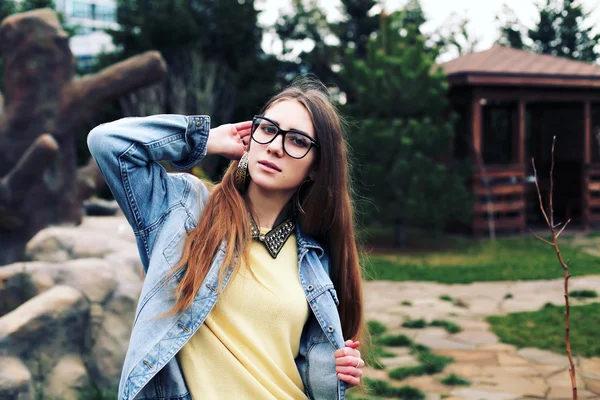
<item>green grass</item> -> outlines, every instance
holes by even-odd
[[[454,361],[451,357],[441,356],[428,352],[418,352],[421,364],[417,366],[399,367],[389,371],[390,378],[400,380],[404,379],[410,376],[432,375],[440,372],[450,363]]]
[[[376,342],[380,345],[394,347],[404,347],[413,345],[411,340],[408,336],[401,334],[396,335],[392,335],[384,336],[377,338]]]
[[[452,386],[467,386],[471,384],[471,382],[453,373],[445,378],[441,379],[441,383],[445,385]]]
[[[380,322],[375,320],[369,320],[371,321],[367,321],[367,327],[369,331],[372,336],[377,336],[382,334],[386,332],[387,330],[386,326]]]
[[[413,329],[421,329],[426,327],[427,326],[427,322],[423,319],[410,319],[402,323],[402,327]]]
[[[594,290],[590,290],[585,289],[581,290],[574,290],[570,292],[569,291],[569,296],[575,298],[598,298],[598,293]]]
[[[401,305],[408,306],[412,306],[412,302],[408,301],[403,301],[402,300]]]
[[[445,301],[452,302],[454,301],[452,297],[446,294],[444,294],[439,296],[439,299]]]
[[[435,320],[428,324],[424,319],[410,319],[404,322],[403,322],[401,326],[406,328],[413,329],[422,329],[428,326],[438,327],[442,327],[449,333],[457,333],[462,331],[462,328],[458,325],[449,321],[445,320]]]
[[[565,355],[565,307],[547,304],[540,310],[532,312],[523,312],[510,314],[506,316],[491,316],[487,318],[493,332],[499,337],[502,342],[512,344],[518,347],[534,347],[553,351]],[[600,342],[598,338],[598,328],[600,324],[600,302],[586,305],[572,306],[570,310],[570,333],[572,354],[587,357],[600,357]]]
[[[457,333],[462,331],[462,328],[458,325],[452,322],[445,320],[434,320],[428,325],[438,327],[442,327],[449,333]]]
[[[530,236],[499,238],[495,241],[483,240],[462,241],[457,243],[450,249],[435,251],[410,252],[386,255],[372,255],[365,259],[366,279],[401,281],[433,281],[443,283],[469,283],[477,281],[506,281],[561,278],[563,272],[557,260],[556,255],[549,246]],[[561,245],[561,253],[565,259],[570,259],[570,273],[574,276],[589,274],[600,274],[600,258],[589,255],[570,245],[566,239]]]
[[[415,388],[409,386],[405,386],[398,388],[390,386],[387,382],[380,380],[365,378],[364,379],[367,389],[369,393],[378,396],[397,398],[405,400],[421,400],[425,399],[425,394],[421,391]]]

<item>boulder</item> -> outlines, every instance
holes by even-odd
[[[15,357],[0,357],[0,399],[23,400],[31,400],[35,399],[31,373],[21,360]]]

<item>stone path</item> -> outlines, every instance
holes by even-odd
[[[365,283],[365,312],[367,320],[376,320],[386,325],[390,334],[404,334],[412,338],[414,342],[429,346],[434,353],[453,357],[455,362],[447,366],[442,373],[430,376],[413,377],[400,381],[390,380],[386,371],[365,368],[365,376],[388,381],[393,386],[409,385],[427,392],[427,400],[459,400],[572,399],[567,357],[562,355],[534,348],[518,349],[514,346],[500,343],[485,320],[488,315],[501,315],[514,312],[539,310],[546,302],[564,306],[562,278],[557,280],[509,282],[481,282],[464,285],[447,285],[434,283],[373,281]],[[600,399],[600,357],[588,358],[576,358],[576,367],[579,399]],[[444,319],[460,325],[464,331],[450,335],[443,328],[407,329],[400,326],[405,320],[421,318],[429,322],[435,319]],[[409,353],[409,349],[385,347],[398,356],[381,360],[388,370],[400,366],[415,365],[416,361]],[[568,290],[583,289],[594,289],[600,292],[600,275],[571,278]],[[472,381],[470,386],[452,387],[441,384],[439,379],[453,373]],[[600,302],[600,298],[583,300],[571,300],[574,305]],[[449,295],[455,302],[440,300],[440,295]],[[412,305],[402,305],[402,301],[410,301]]]

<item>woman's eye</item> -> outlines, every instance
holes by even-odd
[[[309,146],[309,143],[307,139],[303,137],[298,135],[299,136],[289,135],[291,136],[290,139],[293,145],[304,148]]]
[[[261,128],[266,132],[270,134],[275,134],[277,132],[277,128],[275,126],[271,125],[266,125]]]

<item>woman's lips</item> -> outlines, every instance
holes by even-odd
[[[282,171],[280,169],[276,164],[266,161],[263,160],[258,162],[262,169],[268,172],[273,172],[271,173],[280,172]]]

